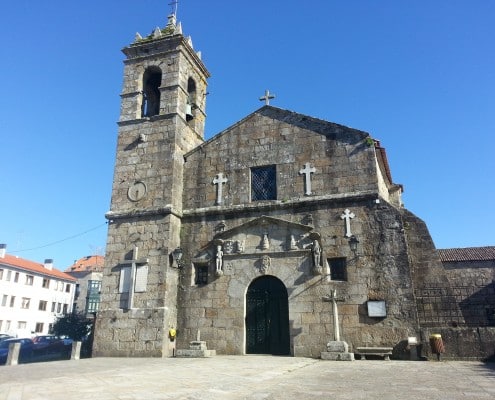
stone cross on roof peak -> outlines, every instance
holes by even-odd
[[[264,96],[260,97],[259,100],[262,101],[264,100],[265,101],[265,105],[269,105],[269,103],[270,99],[274,99],[275,97],[275,95],[271,94],[270,93],[268,89],[264,91],[266,92],[265,93]]]

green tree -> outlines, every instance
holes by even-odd
[[[72,314],[67,314],[57,319],[53,326],[53,334],[60,336],[67,336],[72,339],[76,341],[80,341],[84,338],[88,336],[92,330],[93,319],[86,318],[85,313],[70,313]]]

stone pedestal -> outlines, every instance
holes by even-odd
[[[207,346],[205,341],[201,341],[195,340],[197,341],[191,341],[189,345],[189,349],[178,349],[176,353],[176,357],[200,358],[207,357],[211,357],[216,355],[216,350],[207,350]]]
[[[346,361],[354,361],[354,354],[348,352],[348,344],[344,341],[331,341],[327,343],[327,352],[321,352],[321,360]]]

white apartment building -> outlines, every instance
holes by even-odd
[[[44,264],[38,263],[14,256],[6,254],[6,244],[0,244],[0,332],[19,337],[28,337],[36,335],[49,333],[53,324],[57,318],[72,311],[72,306],[75,293],[76,279],[65,273],[53,268],[53,260],[47,259]]]

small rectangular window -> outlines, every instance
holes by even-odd
[[[14,281],[16,284],[19,280],[19,274],[17,271],[14,276]]]
[[[6,280],[9,281],[11,280],[11,277],[12,271],[8,270],[7,273]]]
[[[11,296],[10,303],[10,307],[14,307],[15,303],[15,296]]]
[[[276,177],[276,166],[274,165],[261,167],[251,168],[251,201],[272,200],[276,200],[277,196]]]
[[[51,308],[51,312],[54,313],[56,309],[56,302],[52,302]]]
[[[49,288],[49,286],[50,280],[47,278],[43,278],[42,287],[45,288]]]
[[[62,310],[62,305],[61,303],[57,303],[57,313],[60,314]]]
[[[47,307],[47,301],[41,300],[40,299],[39,306],[39,310],[42,311],[46,311]]]
[[[196,265],[195,268],[195,284],[198,285],[204,285],[208,283],[208,266],[200,266]]]
[[[42,333],[43,331],[44,324],[39,322],[37,324],[36,322],[35,331],[37,333]]]
[[[25,284],[28,285],[33,285],[34,277],[31,275],[26,275],[26,279]]]
[[[30,298],[26,298],[24,297],[22,298],[21,307],[23,309],[29,309],[30,303]]]
[[[26,321],[18,321],[18,329],[26,329],[27,323]]]
[[[346,258],[331,258],[327,260],[330,267],[330,274],[331,280],[338,281],[347,281],[347,277]]]
[[[7,304],[8,295],[3,295],[2,300],[1,306],[2,304],[2,306],[6,306]]]
[[[64,315],[68,313],[68,304],[63,304],[63,308],[62,312]]]
[[[70,293],[70,284],[66,284],[65,291],[66,293]]]
[[[0,269],[0,280],[4,279],[3,278],[4,269]]]

